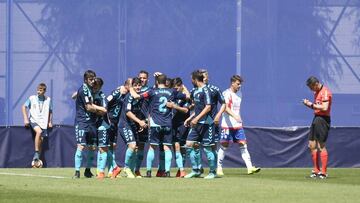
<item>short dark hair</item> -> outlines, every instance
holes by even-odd
[[[174,78],[172,82],[173,84],[173,86],[179,86],[183,84],[182,79],[179,77],[175,77],[177,78]]]
[[[319,83],[319,80],[314,76],[312,76],[308,78],[306,82],[306,85],[309,87],[315,85],[315,83]]]
[[[239,81],[241,85],[244,81],[243,78],[239,75],[233,75],[230,80],[231,82],[232,83],[238,81]]]
[[[87,70],[88,71],[85,71],[84,76],[84,80],[85,82],[88,78],[95,77],[96,77],[96,73],[95,72],[91,70]]]
[[[167,88],[172,88],[173,86],[173,80],[171,78],[167,78],[166,80],[166,84],[165,84]]]
[[[102,87],[104,83],[103,79],[99,77],[96,77],[94,81],[94,85],[97,86]]]
[[[144,70],[140,70],[139,74],[146,74],[148,78],[149,73],[148,72]]]
[[[164,74],[160,74],[162,75],[158,75],[156,78],[157,83],[160,84],[166,85],[167,76]]]
[[[200,70],[196,70],[192,72],[191,76],[193,80],[197,80],[198,81],[203,82],[204,77],[202,72],[198,71]]]
[[[45,92],[47,87],[45,83],[40,83],[38,86],[38,88],[41,88],[45,90]]]
[[[132,86],[140,84],[141,86],[141,82],[140,78],[136,77],[135,76],[132,80]]]

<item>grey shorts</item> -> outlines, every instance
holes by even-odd
[[[48,136],[47,129],[43,129],[35,122],[30,122],[30,124],[32,128],[33,129],[38,126],[42,131],[41,136],[43,137],[47,137]]]

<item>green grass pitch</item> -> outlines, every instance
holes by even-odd
[[[0,169],[0,202],[24,202],[28,203],[37,202],[66,202],[83,203],[95,202],[99,203],[108,202],[163,202],[170,203],[177,202],[181,203],[192,202],[294,202],[360,202],[360,168],[354,168],[345,169],[335,168],[329,168],[329,178],[325,180],[307,178],[312,169],[296,168],[264,168],[260,173],[252,175],[246,175],[246,169],[224,169],[225,176],[211,180],[205,180],[201,178],[189,179],[167,178],[156,178],[128,179],[123,177],[115,179],[107,178],[101,181],[95,178],[87,179],[83,177],[76,180],[71,179],[74,170],[70,168],[19,169]],[[175,171],[171,174],[175,176]]]

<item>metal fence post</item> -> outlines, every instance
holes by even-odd
[[[6,121],[6,125],[9,126],[13,124],[12,105],[11,106],[12,98],[12,85],[13,87],[12,80],[12,29],[12,10],[13,0],[7,0],[6,11],[6,75],[5,73],[6,81],[6,97],[5,101],[6,105],[6,117],[7,115]]]

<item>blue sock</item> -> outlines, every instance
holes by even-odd
[[[215,158],[214,153],[211,147],[205,147],[204,150],[205,151],[209,166],[210,172],[210,173],[214,173],[216,168],[215,169],[216,163],[214,162],[216,162]]]
[[[165,171],[168,172],[170,171],[172,159],[172,152],[169,148],[169,150],[166,150],[164,151],[165,155]]]
[[[40,152],[39,151],[35,151],[34,155],[33,160],[38,159],[40,159]]]
[[[151,171],[152,167],[152,165],[154,158],[155,154],[153,149],[151,148],[149,148],[147,155],[147,163],[146,165],[147,171]]]
[[[108,150],[107,156],[107,160],[108,172],[111,173],[112,173],[114,167],[113,162],[113,157],[114,159],[113,155],[113,151],[112,150]]]
[[[176,157],[176,161],[177,167],[181,170],[185,169],[184,168],[183,163],[183,158],[180,152],[178,151],[175,152]]]
[[[195,150],[192,148],[187,148],[187,153],[190,159],[193,171],[194,170],[198,170],[198,166],[196,158]]]
[[[83,151],[78,149],[77,149],[75,153],[75,160],[74,158],[75,162],[75,170],[78,171],[79,171],[81,166],[83,155]]]
[[[133,156],[134,152],[133,149],[129,148],[127,148],[125,156],[125,167],[130,168],[131,168],[133,160]]]
[[[97,168],[99,172],[104,172],[106,166],[107,158],[107,152],[105,151],[101,153],[99,149],[98,153],[98,157],[97,162],[98,160],[97,164]]]
[[[135,170],[138,171],[140,170],[141,165],[144,158],[144,151],[142,150],[138,150],[136,160],[136,166]]]
[[[94,155],[94,151],[92,150],[88,150],[87,153],[87,157],[86,168],[91,168],[93,165]]]

